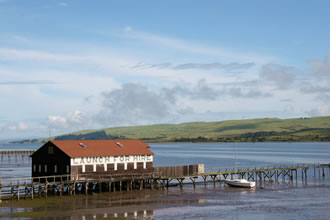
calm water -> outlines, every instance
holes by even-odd
[[[101,219],[105,217],[115,217],[167,219],[206,219],[330,219],[330,185],[329,170],[327,169],[325,178],[314,176],[312,170],[309,171],[308,183],[302,182],[300,178],[293,183],[282,182],[279,184],[265,183],[262,188],[258,187],[254,190],[230,188],[219,184],[215,185],[199,186],[195,189],[186,185],[183,190],[175,187],[165,191],[152,191],[116,194],[100,194],[80,198],[65,205],[55,207],[62,210],[60,218],[75,216],[79,219]],[[330,163],[330,143],[237,143],[237,155],[238,167],[260,167],[315,163]],[[151,150],[155,153],[154,166],[166,166],[196,164],[201,163],[205,164],[206,171],[233,168],[235,161],[235,143],[181,143],[161,144],[151,143]],[[31,172],[31,159],[26,156],[0,156],[0,178],[18,177],[29,176]],[[37,149],[41,145],[1,145],[0,149]],[[2,208],[0,212],[9,212]]]

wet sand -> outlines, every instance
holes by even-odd
[[[321,183],[305,185],[285,183],[276,184],[267,182],[262,188],[258,187],[254,189],[231,188],[218,183],[215,186],[209,183],[206,187],[202,185],[197,186],[195,190],[192,186],[185,186],[181,191],[179,187],[173,187],[163,190],[149,190],[141,191],[93,194],[88,196],[80,195],[73,197],[65,196],[61,198],[39,199],[31,201],[12,202],[1,205],[0,209],[2,217],[11,216],[15,213],[23,212],[35,214],[33,218],[38,219],[106,219],[117,218],[140,219],[328,219],[330,215],[330,185]],[[38,217],[38,213],[40,215],[46,217]]]

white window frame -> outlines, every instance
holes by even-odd
[[[45,164],[44,167],[44,172],[47,173],[47,164]]]
[[[54,173],[57,173],[57,164],[55,164],[54,167]]]

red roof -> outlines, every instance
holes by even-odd
[[[80,157],[88,157],[109,156],[113,156],[144,155],[153,155],[154,153],[148,149],[150,146],[140,140],[132,140],[125,139],[121,140],[59,140],[49,141],[55,145],[71,158]]]

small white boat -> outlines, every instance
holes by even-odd
[[[235,179],[233,180],[225,180],[225,183],[230,186],[236,187],[240,187],[253,188],[255,187],[255,182],[246,180],[244,179]]]

